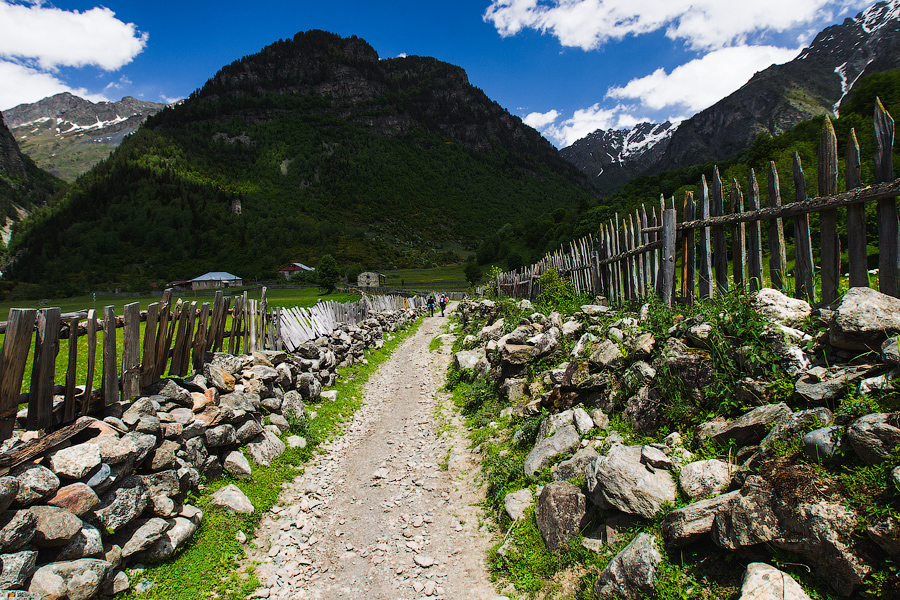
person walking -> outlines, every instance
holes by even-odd
[[[429,316],[433,317],[434,315],[435,299],[433,294],[430,294],[428,298],[427,299],[427,304],[429,312]]]
[[[442,293],[440,297],[439,301],[441,312],[441,316],[444,317],[445,308],[447,304],[448,300],[446,294]]]

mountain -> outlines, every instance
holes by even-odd
[[[9,242],[11,226],[26,216],[37,207],[44,205],[61,189],[65,187],[65,183],[36,166],[33,161],[22,153],[13,135],[4,122],[4,115],[0,112],[0,239],[4,245]]]
[[[645,132],[659,126],[644,123],[631,130],[615,131],[598,130],[560,152],[587,175],[601,193],[610,193],[637,175],[650,174],[730,158],[749,148],[756,136],[762,132],[777,135],[801,122],[817,116],[839,114],[840,105],[863,75],[900,67],[900,0],[889,0],[875,4],[855,17],[824,29],[796,59],[784,64],[771,66],[755,75],[737,91],[657,137],[648,136],[645,143],[626,155],[621,154],[629,146],[623,141],[633,136],[646,136]]]
[[[92,102],[65,92],[41,100],[32,104],[21,104],[5,112],[7,124],[23,150],[41,167],[70,182],[99,162],[121,143],[124,137],[134,132],[146,118],[164,108],[165,104],[141,101],[128,96],[117,102]]]
[[[541,136],[469,83],[464,69],[432,58],[414,56],[381,60],[371,45],[360,39],[309,30],[225,66],[187,99],[152,116],[106,159],[80,178],[53,210],[20,226],[9,249],[16,257],[6,274],[26,281],[115,282],[184,279],[212,270],[226,270],[247,279],[268,276],[286,262],[316,263],[324,254],[332,254],[341,264],[358,263],[368,268],[413,267],[458,261],[462,252],[505,224],[575,207],[593,197],[589,182]]]
[[[676,127],[668,121],[662,124],[642,123],[630,129],[612,130],[599,129],[560,151],[560,155],[573,164],[589,178],[601,193],[609,193],[625,184],[634,176],[643,172],[661,158]]]

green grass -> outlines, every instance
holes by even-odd
[[[388,271],[384,273],[387,277],[385,281],[385,286],[390,287],[407,288],[411,290],[420,290],[424,289],[431,290],[464,291],[468,288],[464,273],[465,264],[458,264],[426,269],[411,269]]]
[[[244,551],[236,540],[237,531],[244,531],[250,539],[263,515],[276,503],[283,483],[302,473],[302,467],[312,456],[318,444],[310,443],[303,449],[289,449],[273,461],[272,467],[254,466],[251,480],[235,480],[227,476],[208,485],[202,496],[194,501],[204,512],[203,522],[195,535],[170,561],[150,566],[142,577],[156,585],[146,593],[139,596],[130,590],[122,597],[127,599],[166,600],[194,600],[205,598],[240,600],[248,597],[260,584],[252,572],[242,577],[237,570]],[[340,434],[344,425],[362,404],[365,383],[401,342],[416,333],[421,319],[404,331],[390,338],[386,335],[384,348],[365,352],[368,363],[339,369],[340,378],[335,388],[338,392],[338,401],[310,405],[318,414],[309,424],[312,434],[309,440],[318,440],[320,444]],[[234,515],[209,506],[209,498],[216,490],[231,483],[236,484],[248,497],[256,509],[252,515]]]

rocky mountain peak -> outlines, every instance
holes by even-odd
[[[0,176],[10,176],[27,177],[24,160],[14,137],[4,122],[3,114],[0,112]]]

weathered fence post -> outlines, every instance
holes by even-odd
[[[700,298],[711,298],[713,288],[712,257],[710,227],[703,227],[701,231],[701,236],[698,284]],[[699,214],[700,221],[710,218],[710,204],[709,191],[705,174],[701,176],[701,198]]]
[[[662,272],[662,297],[663,301],[666,305],[671,306],[673,302],[675,279],[675,261],[677,229],[677,214],[675,208],[670,208],[663,211],[663,249]]]
[[[684,237],[682,271],[682,297],[686,298],[688,302],[693,302],[695,298],[695,243],[696,229],[690,229],[684,232]],[[693,193],[692,191],[685,192],[684,209],[684,221],[687,222],[693,221],[695,217],[695,207]]]
[[[847,231],[848,237],[849,287],[869,287],[867,267],[865,208],[864,203],[855,203],[847,206]],[[851,191],[861,186],[861,169],[859,144],[856,137],[855,129],[851,128],[845,153],[845,176],[846,190]]]
[[[786,254],[783,221],[780,217],[769,220],[768,235],[770,277],[774,288],[784,291],[785,286]],[[780,207],[782,203],[780,192],[779,177],[773,160],[769,164],[768,179],[769,207]]]
[[[123,399],[127,400],[140,395],[140,360],[141,356],[140,333],[140,304],[136,302],[125,305],[124,310],[124,343],[122,371],[122,393]]]
[[[156,357],[155,353],[156,349],[156,333],[159,315],[159,303],[152,303],[148,306],[144,336],[141,380],[141,386],[145,387],[155,382]]]
[[[31,389],[29,393],[26,426],[28,430],[41,430],[51,426],[51,415],[53,403],[55,364],[59,341],[60,308],[41,309],[38,314],[35,340],[33,365],[31,381]]]
[[[97,336],[97,321],[95,308],[88,310],[87,327],[88,359],[85,386],[81,411],[81,415],[86,415],[90,410],[93,391],[93,386],[96,364]]]
[[[103,360],[101,385],[104,405],[108,406],[118,401],[119,397],[116,339],[116,315],[112,305],[104,307],[103,332],[104,336],[103,343]]]
[[[746,228],[744,223],[740,223],[731,227],[732,237],[732,262],[733,278],[735,286],[739,288],[746,287],[747,283],[746,236]],[[736,178],[733,178],[731,190],[731,214],[739,214],[744,212],[744,205],[743,194]]]
[[[718,294],[724,294],[729,288],[727,268],[728,263],[724,230],[722,225],[713,226],[713,258],[715,270],[715,276]],[[720,217],[724,215],[724,208],[723,187],[717,165],[713,171],[712,194],[712,217]]]
[[[763,287],[762,257],[761,238],[761,225],[759,219],[749,223],[748,256],[748,264],[749,290],[753,292],[757,291]],[[760,207],[760,192],[758,182],[754,171],[752,168],[750,174],[748,201],[748,209],[751,211],[757,211]]]
[[[2,352],[0,352],[0,437],[7,440],[12,433],[18,408],[20,392],[24,376],[37,311],[33,309],[10,309],[6,333],[4,337]]]
[[[900,223],[898,219],[897,202],[896,198],[878,200],[877,209],[879,240],[879,292],[895,297],[900,297]],[[893,158],[894,120],[877,98],[875,112],[875,126],[876,146],[875,169],[876,183],[889,182],[893,180]]]
[[[840,243],[837,234],[837,213],[835,209],[820,211],[821,293],[823,303],[828,304],[837,299],[840,276]],[[826,114],[820,138],[820,143],[818,153],[818,182],[819,186],[818,195],[822,197],[837,194],[838,167],[837,160],[837,142],[833,126],[830,120]]]
[[[77,316],[69,318],[68,329],[68,355],[67,368],[65,382],[65,390],[63,414],[63,423],[67,423],[75,420],[75,396],[77,372],[77,343],[79,318]]]
[[[803,299],[812,304],[816,304],[815,283],[813,269],[813,261],[808,214],[802,214],[794,218],[795,232],[795,297]],[[806,185],[799,154],[795,150],[793,160],[793,172],[796,194],[796,202],[802,203],[807,201]]]

